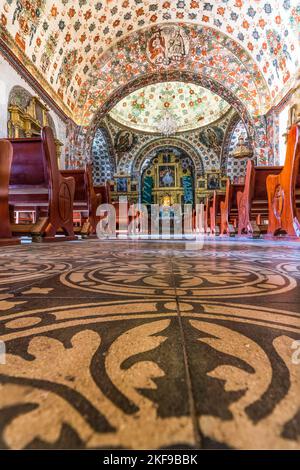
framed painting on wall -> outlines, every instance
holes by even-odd
[[[127,180],[127,178],[118,178],[117,181],[117,192],[127,192],[128,185]]]
[[[163,188],[174,187],[176,186],[176,170],[174,165],[160,165],[158,169],[159,183],[159,187]]]
[[[220,188],[220,184],[218,174],[214,173],[210,173],[208,174],[207,175],[207,189],[211,190],[215,190]]]

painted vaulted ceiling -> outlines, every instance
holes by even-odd
[[[208,124],[220,118],[223,114],[229,110],[229,104],[217,95],[198,85],[179,82],[165,82],[157,84],[149,85],[132,93],[119,102],[110,112],[110,116],[118,122],[128,127],[147,132],[156,133],[159,131],[161,120],[167,115],[171,116],[176,121],[177,127],[177,132],[195,129]]]
[[[211,83],[220,84],[231,92],[250,114],[257,115],[264,113],[278,100],[290,85],[299,68],[300,46],[300,0],[179,0],[175,1],[129,0],[80,0],[76,2],[69,0],[0,0],[1,38],[48,91],[51,96],[79,123],[88,124],[100,106],[108,108],[135,88],[134,81],[139,77],[147,82],[160,81],[159,73],[170,71],[179,78],[182,71],[194,75],[194,82],[210,77]]]

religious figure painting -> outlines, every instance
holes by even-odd
[[[115,140],[115,149],[119,152],[126,152],[130,150],[133,146],[135,142],[134,134],[129,131],[125,130],[117,133]]]
[[[127,178],[118,178],[117,181],[117,192],[127,192]]]
[[[147,44],[147,55],[150,62],[156,65],[164,65],[166,66],[180,63],[188,57],[189,51],[189,38],[182,28],[173,25],[160,28],[153,32]]]
[[[210,190],[214,190],[219,189],[220,185],[219,183],[219,179],[217,175],[213,173],[207,175],[207,188]]]
[[[202,130],[199,135],[199,139],[201,143],[207,147],[217,151],[221,147],[224,135],[224,133],[222,129],[216,126],[211,126],[213,127],[208,127]]]
[[[159,167],[159,186],[162,187],[174,187],[175,185],[175,168],[171,166],[163,165]]]

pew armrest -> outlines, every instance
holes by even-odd
[[[75,179],[72,177],[65,177],[61,176],[61,183],[65,183],[69,188],[70,190],[73,194],[73,199],[74,201],[75,184]]]
[[[279,174],[275,175],[269,175],[266,182],[268,197],[269,220],[268,235],[272,236],[283,235],[288,235],[294,237],[300,237],[300,226],[299,211],[297,211],[297,199],[296,194],[297,184],[299,185],[300,180],[299,176],[300,172],[299,163],[300,165],[300,127],[296,124],[291,127],[288,137],[285,163],[283,168]]]
[[[226,198],[225,201],[221,201],[220,204],[221,224],[221,229],[220,231],[221,235],[226,235],[224,234],[228,233],[229,212],[228,201]]]
[[[238,234],[241,235],[247,232],[249,228],[250,222],[250,210],[251,204],[250,195],[246,188],[243,192],[238,192],[237,194],[238,216]]]
[[[0,140],[0,239],[10,239],[12,235],[10,226],[9,203],[9,183],[11,167],[12,162],[13,150],[12,146],[10,142],[6,140]]]
[[[102,198],[101,194],[96,194],[96,196],[97,200],[96,198],[97,203],[96,204],[98,208],[100,206],[102,202]]]
[[[75,191],[75,179],[72,177],[64,177],[60,174],[59,183],[58,204],[59,208],[59,212],[63,220],[73,220],[73,211]]]
[[[268,207],[269,217],[268,230],[268,234],[275,235],[280,232],[281,226],[281,219],[285,203],[287,203],[287,195],[281,185],[281,174],[277,175],[269,175],[266,180],[266,184],[268,196]]]
[[[45,155],[47,161],[50,187],[49,214],[50,212],[49,224],[45,232],[45,236],[48,238],[54,238],[59,228],[61,228],[66,235],[74,239],[73,220],[73,208],[75,192],[75,180],[72,176],[65,177],[61,174],[58,168],[56,152],[56,147],[52,130],[48,127],[44,127],[42,132],[42,136]]]

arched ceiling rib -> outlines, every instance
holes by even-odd
[[[299,66],[300,49],[299,40],[300,0],[215,0],[205,1],[189,0],[167,1],[135,0],[111,1],[81,0],[77,3],[67,0],[0,0],[1,30],[2,38],[20,56],[21,51],[28,57],[33,65],[30,69],[32,73],[40,72],[57,94],[57,100],[63,99],[78,123],[85,114],[85,123],[89,121],[97,106],[102,104],[112,91],[115,72],[123,85],[128,73],[128,80],[134,67],[129,57],[124,57],[119,45],[129,44],[125,55],[140,55],[138,74],[154,72],[145,69],[154,66],[149,61],[137,38],[143,38],[144,32],[136,33],[142,29],[169,23],[185,24],[190,33],[197,35],[189,37],[192,42],[186,62],[180,66],[191,72],[191,62],[195,60],[198,68],[202,68],[204,74],[210,74],[222,81],[221,66],[229,88],[248,104],[249,112],[259,114],[269,108],[283,88],[295,74]],[[90,104],[94,92],[98,95],[95,104]],[[212,48],[208,51],[204,44],[209,39]],[[125,35],[129,35],[123,43],[117,44]]]
[[[180,26],[168,24],[146,29],[133,34],[118,43],[101,58],[94,63],[90,79],[81,84],[81,93],[77,102],[79,106],[77,109],[83,122],[89,122],[94,113],[105,104],[116,91],[138,77],[146,81],[148,76],[153,74],[172,75],[175,71],[180,74],[192,73],[206,77],[223,86],[243,102],[250,114],[258,115],[264,113],[271,103],[269,90],[265,81],[257,66],[241,46],[226,36],[208,27],[181,24]],[[179,30],[182,35],[187,38],[186,55],[182,61],[177,63],[153,63],[149,58],[149,50],[152,39],[157,33],[165,34],[170,28],[173,35]]]
[[[172,70],[174,71],[162,71],[145,76],[141,75],[127,83],[122,87],[117,88],[97,111],[94,116],[89,127],[88,133],[92,135],[99,126],[106,114],[112,110],[123,98],[128,96],[133,92],[141,89],[146,86],[169,81],[196,84],[212,92],[220,97],[232,106],[246,125],[250,139],[255,139],[255,129],[260,127],[262,122],[260,117],[255,117],[250,115],[245,105],[229,90],[222,84],[215,81],[211,78],[202,76],[195,73],[191,73],[184,71]]]

